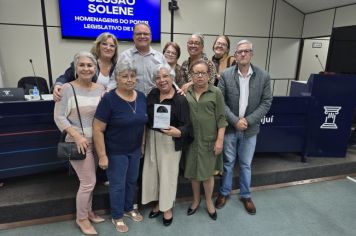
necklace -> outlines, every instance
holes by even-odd
[[[126,96],[122,96],[125,94],[120,94],[122,93],[118,90],[120,89],[116,89],[116,91],[115,91],[118,96],[123,100],[125,101],[132,111],[133,114],[136,114],[136,109],[137,105],[136,100],[137,102],[137,96],[134,101],[131,102],[129,102],[124,98],[126,97],[129,101],[127,94]],[[132,98],[136,97],[135,96],[135,93],[134,93]],[[134,102],[134,104],[132,107],[131,103],[132,103]]]
[[[125,100],[128,105],[131,109],[134,114],[136,114],[136,99],[134,102],[134,107],[127,101]]]

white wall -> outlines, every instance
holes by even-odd
[[[352,5],[350,6],[337,8],[335,14],[335,20],[334,27],[336,27],[347,26],[356,25],[356,13],[355,15],[356,9],[356,5]]]
[[[331,35],[333,25],[333,21],[335,12],[334,8],[329,10],[323,11],[306,15],[305,17],[303,31],[303,38],[317,37]]]
[[[284,96],[288,94],[290,84],[290,80],[285,79],[294,79],[297,71],[297,64],[299,55],[300,39],[304,17],[301,17],[301,13],[282,1],[278,1],[276,7],[275,21],[273,27],[273,37],[277,37],[272,40],[271,44],[270,63],[268,68],[271,78],[277,79],[272,84],[274,91],[274,95]]]
[[[304,45],[302,54],[301,67],[299,76],[299,80],[306,81],[309,77],[311,73],[317,73],[324,70],[325,68],[326,63],[329,44],[329,38],[323,38],[321,39],[305,39],[304,41]],[[320,48],[318,47],[313,47],[313,43],[315,43],[321,46]],[[317,55],[320,60],[320,63],[318,60],[315,55]]]
[[[33,59],[34,65],[37,75],[48,79],[48,74],[43,30],[42,23],[40,0],[0,0],[0,60],[3,73],[4,86],[17,86],[17,81],[22,77],[28,75],[33,75],[32,69],[28,59]]]
[[[302,33],[304,15],[281,0],[178,0],[179,10],[175,12],[174,23],[174,40],[181,46],[182,52],[180,62],[188,58],[186,47],[187,38],[194,32],[200,32],[205,34],[205,50],[208,56],[212,56],[212,45],[217,35],[225,34],[230,37],[232,44],[232,52],[238,40],[245,38],[249,39],[254,44],[255,54],[252,62],[261,68],[269,70],[272,78],[278,79],[275,88],[275,95],[285,95],[287,88],[284,79],[294,79],[296,74],[299,44]],[[32,75],[32,71],[28,60],[32,57],[38,75],[48,79],[48,74],[43,25],[41,13],[41,0],[0,0],[0,59],[5,86],[16,86],[19,79],[23,76]],[[51,64],[51,69],[53,80],[62,74],[72,60],[73,55],[80,50],[89,50],[93,41],[83,40],[61,39],[60,22],[58,7],[58,0],[45,0],[49,52]],[[164,44],[170,40],[170,13],[168,9],[168,0],[161,0],[161,27],[162,43],[152,45],[156,49],[161,50]],[[122,51],[132,46],[132,42],[120,42],[119,51]]]

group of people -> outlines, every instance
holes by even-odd
[[[140,162],[143,161],[141,190],[142,194],[141,204],[154,203],[148,218],[155,218],[162,215],[163,225],[168,226],[172,223],[180,165],[184,167],[184,176],[192,182],[193,201],[187,211],[187,215],[192,215],[198,210],[200,203],[200,185],[203,184],[207,213],[211,219],[217,220],[217,209],[224,206],[231,192],[234,165],[238,158],[240,173],[240,198],[249,214],[256,214],[256,209],[251,199],[250,187],[251,181],[251,165],[261,118],[268,112],[272,99],[269,74],[250,63],[253,53],[252,43],[243,39],[237,44],[234,56],[229,56],[230,42],[228,36],[219,36],[213,44],[214,56],[210,61],[204,52],[204,37],[200,34],[194,34],[188,39],[187,46],[189,57],[181,66],[177,63],[181,53],[179,45],[173,42],[167,43],[161,53],[151,47],[151,30],[148,24],[140,23],[133,28],[134,46],[119,54],[117,48],[118,42],[114,34],[104,33],[98,36],[90,52],[80,52],[76,54],[70,68],[58,78],[53,89],[55,104],[54,119],[59,129],[67,132],[66,141],[76,143],[78,152],[86,153],[86,159],[79,161],[70,161],[79,178],[80,183],[76,200],[76,222],[84,234],[98,234],[92,223],[104,222],[104,218],[95,214],[92,209],[93,190],[96,183],[96,165],[106,171],[109,182],[109,188],[112,222],[118,232],[125,232],[129,230],[124,217],[140,222],[144,218],[134,206],[136,198],[137,181],[140,175]],[[158,112],[163,105],[168,111],[169,125],[162,127],[158,125]],[[217,174],[223,176],[218,198],[213,203],[214,178]]]

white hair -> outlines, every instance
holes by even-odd
[[[175,77],[175,73],[169,65],[170,64],[159,64],[154,68],[153,73],[153,77],[155,77],[159,75],[161,69],[166,69],[169,73],[171,78],[174,79]]]
[[[250,45],[252,52],[253,50],[253,46],[252,42],[248,41],[250,40],[242,39],[244,40],[240,40],[236,45],[236,51],[238,47],[243,44],[247,44]]]
[[[80,58],[83,57],[89,58],[93,63],[95,66],[96,69],[97,67],[97,61],[93,54],[87,51],[80,51],[74,55],[73,64],[74,62],[74,75],[76,79],[77,77],[77,73],[76,68],[78,64]]]
[[[135,74],[137,73],[137,69],[135,65],[134,66],[134,61],[128,60],[123,60],[119,61],[115,67],[115,72],[116,76],[123,72],[127,70],[130,71],[134,72]]]

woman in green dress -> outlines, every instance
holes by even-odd
[[[194,140],[189,146],[186,155],[185,171],[184,176],[191,180],[193,193],[193,204],[188,208],[187,215],[193,215],[199,207],[200,201],[200,183],[203,182],[207,210],[209,215],[213,220],[217,220],[217,214],[212,199],[212,195],[214,187],[214,173],[223,171],[223,161],[221,155],[223,147],[223,142],[225,130],[227,123],[224,110],[224,101],[223,96],[220,90],[212,84],[209,84],[210,72],[208,64],[204,60],[200,60],[192,64],[190,71],[192,77],[193,85],[188,89],[187,98],[189,104],[191,121],[193,126]]]

